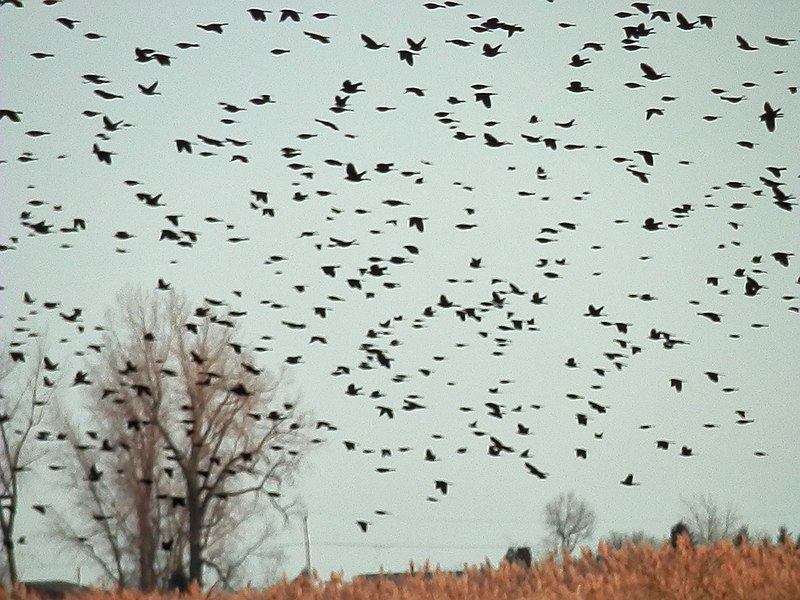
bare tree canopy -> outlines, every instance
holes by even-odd
[[[164,587],[184,575],[202,584],[206,567],[212,569],[223,583],[231,579],[242,562],[256,551],[270,532],[276,514],[285,518],[292,500],[281,489],[290,483],[312,442],[307,421],[293,396],[289,398],[285,380],[258,366],[244,344],[234,338],[237,331],[235,319],[225,308],[207,304],[191,310],[186,300],[172,291],[128,292],[121,294],[115,312],[110,315],[100,359],[89,373],[89,425],[83,415],[69,415],[74,425],[67,427],[77,463],[72,482],[78,492],[75,509],[80,518],[62,526],[62,538],[75,544],[98,563],[111,580],[145,589]]]
[[[34,463],[43,456],[45,449],[32,443],[37,439],[48,440],[49,432],[40,429],[54,396],[57,385],[57,377],[47,372],[56,370],[57,366],[45,355],[43,343],[38,343],[30,350],[23,341],[10,344],[2,343],[3,352],[0,358],[0,529],[3,551],[0,555],[0,578],[14,585],[18,580],[15,528],[23,479]]]
[[[596,514],[589,504],[584,500],[577,497],[574,491],[562,494],[546,504],[544,511],[545,515],[545,525],[547,529],[550,543],[559,545],[562,550],[571,552],[582,542],[590,539],[593,534],[596,521]]]
[[[705,495],[696,495],[688,499],[683,499],[684,513],[681,518],[691,532],[693,541],[700,544],[712,543],[725,539],[733,539],[739,532],[742,520],[735,507],[731,503],[722,508],[710,493]]]

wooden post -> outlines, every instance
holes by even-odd
[[[310,580],[311,576],[311,566],[310,543],[310,538],[308,522],[309,522],[308,514],[306,513],[303,520],[304,524],[304,536],[305,546],[306,566],[305,568],[307,576]]]

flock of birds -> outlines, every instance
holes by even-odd
[[[377,5],[339,6],[327,12],[217,2],[201,11],[219,18],[184,22],[181,38],[123,44],[99,28],[110,18],[65,0],[3,0],[0,7],[4,37],[34,10],[40,48],[23,56],[21,39],[5,61],[27,76],[2,91],[0,172],[5,180],[0,258],[20,279],[3,282],[4,322],[13,324],[10,358],[23,363],[30,355],[38,318],[68,334],[62,341],[79,357],[95,358],[104,350],[95,338],[105,304],[73,308],[77,285],[104,299],[107,274],[160,290],[206,289],[201,308],[241,327],[242,342],[266,323],[267,333],[249,347],[273,367],[288,364],[315,413],[336,464],[365,454],[379,479],[401,470],[413,478],[432,470],[399,467],[398,455],[443,465],[487,454],[505,471],[544,481],[559,467],[540,458],[536,436],[557,430],[559,460],[589,461],[604,452],[604,426],[630,408],[624,382],[662,362],[677,370],[654,382],[655,393],[736,396],[748,372],[722,372],[713,356],[746,341],[736,314],[764,314],[750,329],[765,332],[754,344],[771,345],[766,318],[773,314],[797,329],[798,299],[796,184],[800,169],[788,154],[776,163],[770,145],[796,133],[798,48],[796,23],[775,22],[775,30],[729,35],[725,16],[662,8],[659,2],[635,2],[602,15],[617,37],[589,38],[593,23],[562,20],[553,0],[513,12],[504,5],[452,1],[405,5],[389,39]],[[690,54],[709,47],[749,75],[760,64],[762,79],[689,84],[676,57],[655,49],[662,39]],[[84,72],[60,74],[84,107],[75,115],[54,99],[14,91],[41,89],[64,53],[77,62],[85,50]],[[654,452],[674,452],[678,460],[703,454],[677,431],[649,421],[639,424]],[[696,423],[705,429],[752,426],[761,407],[749,395],[727,409],[728,420]],[[500,76],[528,48],[562,58],[543,72],[517,64],[511,81]],[[42,260],[76,272],[56,298],[51,283],[36,276]],[[525,78],[561,81],[551,103],[525,97]],[[658,141],[631,147],[626,131],[609,140],[596,139],[597,125],[623,117],[632,138]],[[668,128],[681,132],[694,95],[713,108],[690,117],[700,136],[685,142]],[[426,500],[436,503],[466,482],[436,474]],[[648,486],[646,478],[621,465],[603,478],[620,486]],[[541,357],[539,389],[524,389],[524,355]],[[714,151],[749,169],[716,181]],[[414,443],[389,445],[382,436],[390,422]],[[362,532],[392,511],[381,507],[355,521]],[[269,71],[299,53],[303,57],[290,73],[269,79]],[[78,362],[71,384],[77,389],[90,383],[87,367]],[[466,388],[458,379],[494,381],[484,389]],[[626,291],[628,278],[641,277],[643,289]],[[306,92],[326,85],[329,93],[320,99]],[[80,252],[98,264],[71,264]],[[222,288],[232,276],[241,278],[232,293]],[[769,452],[758,446],[745,451],[763,459]],[[230,192],[216,202],[204,199],[222,189]],[[577,343],[562,356],[560,338]],[[247,56],[239,55],[238,35],[249,47]],[[761,63],[745,62],[756,53],[770,56]],[[336,50],[356,59],[341,65]],[[600,266],[613,264],[621,273],[606,273]],[[695,266],[711,269],[698,281]],[[93,189],[104,197],[87,204]],[[59,367],[48,358],[47,374]],[[616,396],[604,393],[610,380]]]

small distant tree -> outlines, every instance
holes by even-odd
[[[530,567],[532,563],[532,555],[530,547],[510,547],[507,551],[504,557],[505,562],[516,563],[525,567]]]
[[[750,542],[750,534],[747,525],[742,525],[738,530],[734,536],[733,539],[735,545],[739,546],[747,544]]]
[[[679,521],[670,529],[670,543],[673,548],[677,548],[679,540],[684,537],[689,540],[690,545],[694,546],[694,536],[692,531],[683,521]]]
[[[741,518],[732,503],[722,507],[710,493],[705,495],[697,495],[691,498],[683,500],[685,512],[682,519],[692,531],[695,543],[701,544],[712,543],[725,539],[732,539],[736,534],[741,524]]]
[[[590,539],[593,534],[596,521],[596,514],[589,504],[584,500],[577,497],[574,492],[571,491],[560,495],[546,504],[544,509],[545,523],[548,533],[548,540],[552,543],[559,546],[563,551],[572,552],[580,543]]]
[[[660,546],[663,540],[642,531],[627,532],[611,531],[600,541],[610,548],[619,549],[626,545],[650,545],[655,547]]]
[[[785,525],[780,525],[778,533],[776,539],[776,545],[783,545],[787,543],[787,541],[791,544],[791,538],[788,529]]]
[[[55,365],[46,359],[42,343],[30,350],[24,343],[2,344],[3,353],[0,359],[0,531],[2,538],[3,551],[0,555],[0,571],[11,585],[18,583],[18,568],[16,558],[15,526],[24,475],[44,453],[44,448],[35,442],[47,440],[48,432],[43,432],[37,437],[37,430],[43,421],[54,396],[57,382],[55,376],[45,377],[45,370],[55,370]]]

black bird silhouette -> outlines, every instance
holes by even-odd
[[[159,81],[155,81],[155,82],[148,86],[142,84],[138,84],[138,87],[141,93],[148,96],[160,95],[160,93],[155,91]]]
[[[594,91],[593,88],[587,87],[589,86],[584,86],[581,82],[576,80],[577,81],[571,81],[569,85],[566,89],[571,92],[576,93],[589,92]]]
[[[211,23],[209,24],[198,24],[197,27],[203,30],[219,34],[223,34],[223,28],[229,24],[227,23]]]
[[[484,136],[485,144],[490,147],[495,148],[511,144],[511,142],[498,140],[497,138],[492,135],[488,133],[484,133],[483,136]]]
[[[780,38],[769,36],[765,36],[764,40],[773,45],[784,47],[788,46],[792,43],[796,41],[796,39],[792,39]]]
[[[775,132],[776,119],[784,116],[780,108],[773,109],[769,102],[765,102],[763,106],[764,112],[759,117],[760,121],[764,122],[769,132]]]
[[[287,20],[291,20],[298,23],[301,19],[300,15],[302,14],[301,12],[291,9],[286,8],[281,10],[281,13],[279,18],[279,22],[283,22]]]
[[[378,43],[373,39],[367,35],[362,33],[360,36],[364,44],[367,49],[376,50],[383,48],[388,48],[389,46],[384,43]]]
[[[487,92],[483,91],[481,92],[476,92],[474,95],[476,102],[480,102],[487,108],[492,108],[492,96],[497,95],[493,92]]]
[[[415,228],[422,233],[424,230],[424,223],[425,217],[411,216],[408,220],[409,227]]]
[[[653,217],[648,217],[644,222],[642,226],[645,229],[649,231],[656,231],[662,229],[661,225],[664,223],[660,221],[656,221]]]
[[[88,378],[88,373],[81,371],[76,371],[73,382],[73,387],[79,385],[91,385],[92,383]]]
[[[718,313],[710,311],[706,311],[702,312],[698,312],[697,314],[710,320],[713,322],[718,323],[722,321],[722,315]]]
[[[789,261],[790,257],[794,256],[794,254],[790,252],[773,252],[771,255],[774,259],[777,262],[781,265],[785,267],[789,267]]]
[[[76,24],[80,23],[80,20],[70,19],[65,17],[61,17],[56,19],[56,21],[72,31],[74,29]]]
[[[758,48],[751,45],[740,35],[736,35],[737,44],[740,49],[747,51],[754,51],[758,49]]]
[[[592,304],[590,304],[587,309],[587,312],[583,316],[590,317],[598,317],[603,316],[602,312],[605,306],[596,307]]]
[[[96,464],[92,464],[89,469],[88,476],[88,480],[91,482],[99,482],[103,475],[103,471],[101,471],[97,468]]]
[[[582,57],[578,54],[574,54],[571,58],[569,65],[576,68],[584,66],[591,63],[590,59]]]
[[[698,20],[700,24],[704,26],[708,29],[713,29],[713,20],[718,17],[707,15],[698,15]]]
[[[348,79],[343,81],[341,88],[342,92],[350,95],[366,91],[360,86],[363,86],[363,82],[354,82]]]
[[[18,111],[9,109],[0,109],[0,120],[7,118],[13,122],[20,122],[21,120],[22,111]]]
[[[644,74],[643,77],[648,80],[652,81],[656,81],[670,76],[665,73],[658,73],[649,65],[644,62],[640,63],[640,67]]]
[[[317,33],[309,31],[304,31],[303,34],[310,38],[323,44],[330,44],[330,37]]]
[[[659,153],[646,150],[637,150],[633,153],[641,155],[645,162],[648,166],[654,166],[654,157]]]
[[[112,157],[115,153],[108,151],[100,149],[96,143],[94,143],[92,149],[93,154],[95,154],[99,161],[109,165],[113,164],[112,163]]]
[[[410,50],[402,49],[397,51],[400,60],[406,63],[410,66],[413,66],[414,62],[414,58],[418,54]]]
[[[548,477],[548,473],[542,471],[532,464],[526,461],[524,464],[529,473],[535,476],[540,479],[544,480]]]
[[[261,9],[255,8],[246,9],[254,21],[265,22],[267,19],[267,14],[272,11]]]
[[[678,20],[677,28],[684,30],[691,30],[696,28],[698,23],[697,21],[689,21],[681,12],[677,12],[676,17],[677,22]]]
[[[748,276],[745,283],[745,295],[751,297],[756,296],[760,290],[764,287],[756,280]]]
[[[364,177],[367,171],[363,171],[359,172],[353,163],[348,163],[346,166],[346,175],[345,180],[353,182],[358,182],[370,180],[368,178]]]
[[[505,52],[501,50],[503,44],[498,44],[497,46],[493,46],[485,42],[482,47],[482,55],[490,58],[495,57]]]
[[[636,486],[641,485],[637,482],[634,482],[634,477],[632,473],[629,473],[620,483],[625,486]]]
[[[406,38],[407,45],[409,46],[409,49],[415,52],[419,52],[425,48],[424,44],[427,38],[423,37],[420,41],[415,41],[410,38]]]

